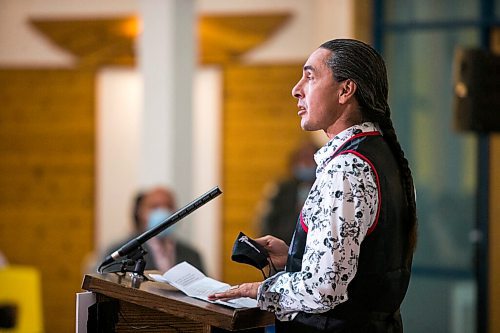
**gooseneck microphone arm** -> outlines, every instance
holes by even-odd
[[[222,193],[218,186],[216,186],[187,205],[177,211],[166,219],[161,223],[153,228],[146,231],[140,235],[132,239],[119,248],[118,250],[107,256],[98,268],[98,272],[101,272],[102,268],[123,257],[125,257],[134,253],[147,241],[179,221],[194,211],[207,203]]]

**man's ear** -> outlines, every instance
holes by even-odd
[[[357,86],[355,82],[349,79],[345,80],[345,81],[341,82],[341,88],[339,98],[339,102],[340,104],[344,104],[346,103],[353,98],[357,89]]]

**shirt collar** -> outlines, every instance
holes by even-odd
[[[315,153],[314,158],[318,166],[318,172],[328,163],[335,152],[338,148],[352,137],[361,133],[377,131],[381,132],[377,124],[370,122],[364,122],[364,123],[357,125],[352,126],[346,129],[339,133]]]

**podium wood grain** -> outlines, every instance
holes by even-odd
[[[98,302],[104,302],[111,299],[119,301],[118,322],[115,327],[116,332],[137,332],[139,328],[149,332],[159,331],[164,332],[212,332],[213,327],[234,331],[263,327],[274,323],[274,316],[270,313],[256,308],[234,309],[192,298],[164,283],[149,281],[142,282],[137,287],[133,287],[130,277],[113,274],[86,274],[81,288],[96,293]]]

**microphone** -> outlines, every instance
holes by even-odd
[[[106,266],[112,263],[122,257],[124,257],[132,253],[144,243],[164,230],[176,223],[194,211],[207,203],[222,193],[218,186],[216,186],[207,192],[180,209],[153,228],[146,231],[142,234],[130,240],[113,253],[107,256],[98,268],[98,272],[101,272],[102,267]]]

